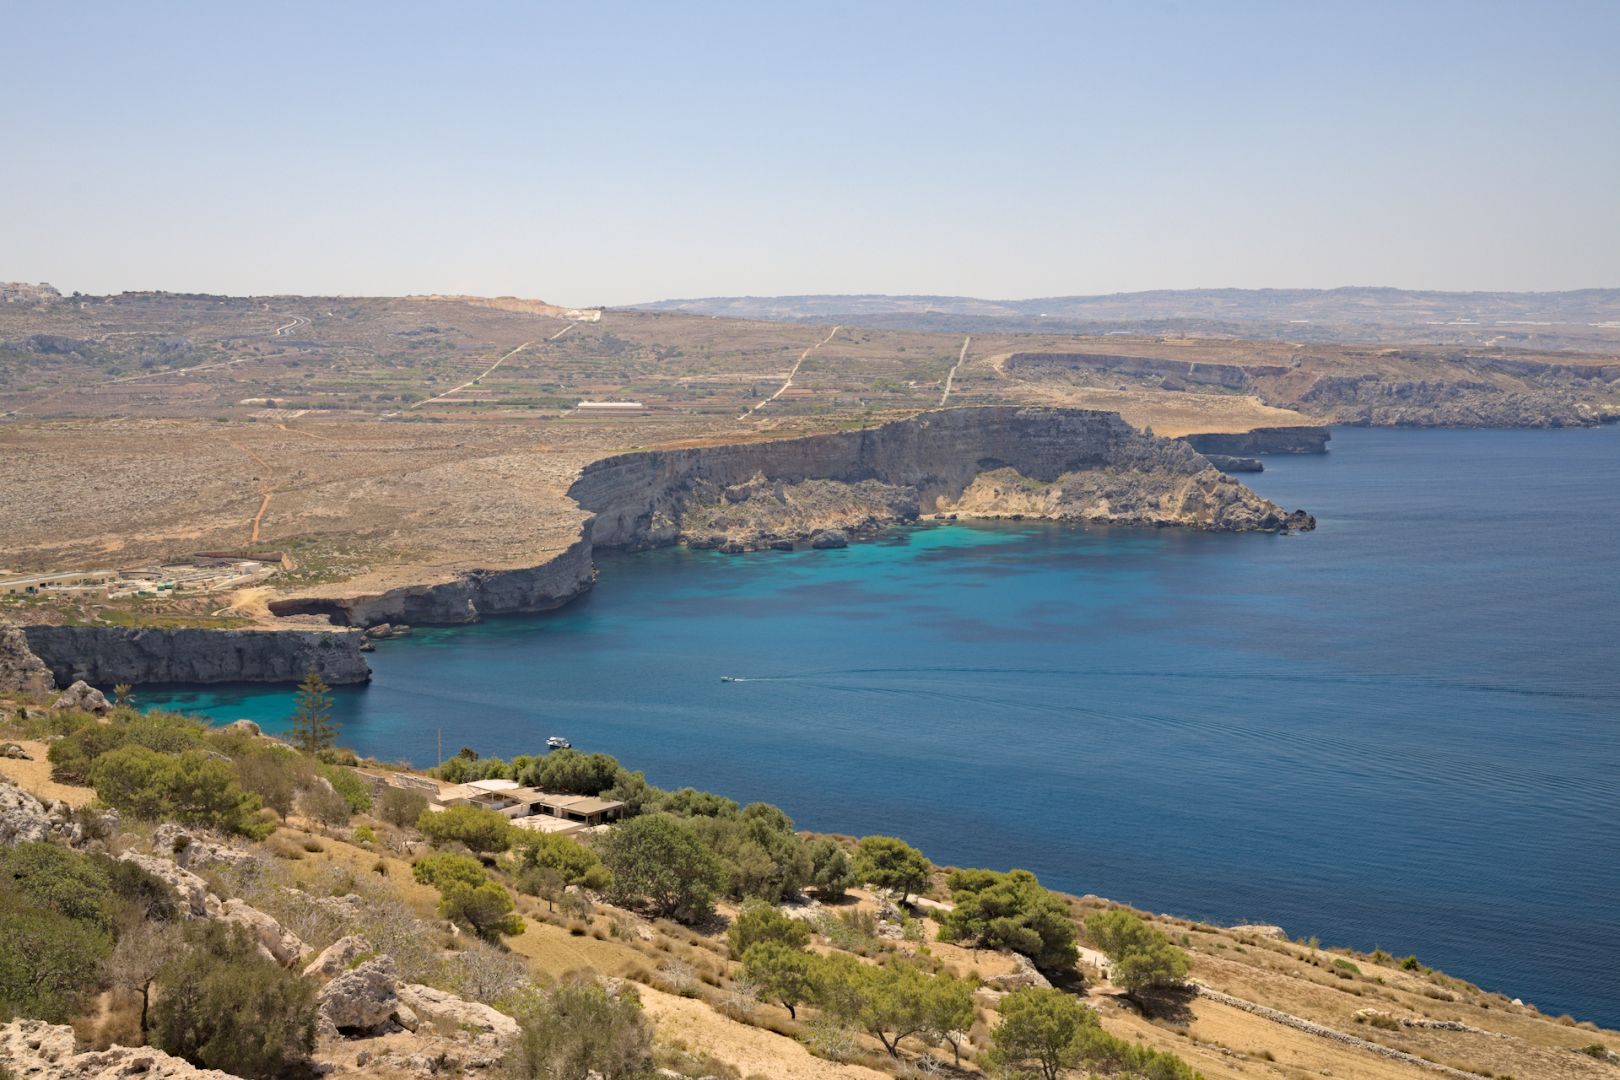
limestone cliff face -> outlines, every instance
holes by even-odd
[[[1332,434],[1327,427],[1295,427],[1257,428],[1243,433],[1209,433],[1184,436],[1182,440],[1202,454],[1245,456],[1255,454],[1325,454]]]
[[[1020,514],[1072,520],[1236,530],[1311,528],[1315,522],[1303,513],[1290,514],[1217,471],[1189,445],[1140,433],[1113,413],[1070,409],[993,407],[943,410],[869,429],[749,444],[624,454],[586,466],[569,495],[594,514],[592,536],[603,547],[639,547],[695,540],[712,541],[715,532],[746,548],[782,538],[799,538],[816,528],[885,524],[921,513],[956,513],[990,517]]]
[[[29,642],[21,629],[9,623],[0,622],[0,692],[31,694],[44,694],[56,689],[50,669],[30,650]]]
[[[589,589],[594,581],[595,572],[591,557],[591,529],[587,523],[579,539],[558,556],[532,567],[500,570],[465,570],[445,582],[405,586],[378,593],[341,597],[294,597],[270,602],[270,611],[278,616],[313,614],[328,616],[335,625],[370,626],[385,622],[428,625],[451,625],[472,623],[487,615],[542,611],[560,606]]]
[[[312,668],[330,684],[368,682],[371,672],[359,648],[363,637],[358,631],[174,628],[143,628],[35,625],[22,628],[29,646],[62,686],[81,679],[100,688],[123,683],[297,682]]]

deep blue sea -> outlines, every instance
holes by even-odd
[[[1276,921],[1293,935],[1405,954],[1548,1009],[1620,1027],[1620,427],[1588,431],[1337,430],[1328,457],[1272,456],[1252,487],[1319,518],[1315,533],[1282,537],[1022,524],[925,526],[839,551],[732,555],[675,549],[603,558],[597,590],[558,613],[431,631],[379,646],[372,685],[337,692],[343,740],[365,754],[432,765],[439,731],[448,754],[463,745],[502,755],[538,751],[552,733],[616,756],[663,787],[689,784],[783,806],[804,829],[903,835],[940,863],[1034,869],[1046,884],[1214,922]],[[284,728],[290,693],[238,687],[161,694],[167,705]]]

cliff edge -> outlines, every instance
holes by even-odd
[[[627,453],[587,465],[568,494],[593,514],[592,537],[597,546],[635,548],[682,542],[742,551],[810,537],[819,531],[871,528],[928,515],[1028,516],[1057,520],[1239,531],[1283,531],[1315,527],[1309,514],[1287,511],[1223,474],[1188,444],[1142,433],[1111,412],[1059,408],[977,407],[932,411],[873,428],[756,443]]]

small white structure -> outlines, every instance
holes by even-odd
[[[646,407],[643,403],[631,401],[617,402],[605,401],[601,402],[593,401],[580,401],[575,408],[581,411],[602,412],[620,412],[645,411]]]
[[[467,804],[494,810],[521,827],[564,834],[583,831],[621,818],[624,808],[623,802],[588,796],[553,794],[522,786],[512,780],[486,779],[445,788],[438,793],[438,802],[444,806]]]

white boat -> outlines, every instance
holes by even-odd
[[[738,677],[727,675],[722,675],[719,680],[726,683],[732,683],[740,681]]]
[[[547,748],[554,749],[571,749],[571,743],[567,739],[557,736],[553,736],[547,739]]]

